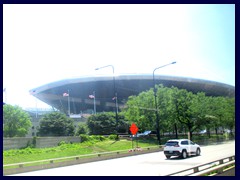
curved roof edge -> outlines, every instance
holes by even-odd
[[[100,76],[85,76],[73,78],[70,78],[53,82],[29,90],[30,94],[37,94],[45,90],[61,86],[68,84],[81,83],[85,82],[102,81],[108,81],[113,80],[113,76],[102,75]],[[207,80],[189,77],[174,76],[162,75],[155,75],[154,74],[155,79],[162,80],[166,80],[183,82],[198,83],[206,84],[215,85],[227,88],[234,89],[235,91],[235,86],[234,86],[219,82],[210,80]],[[121,74],[119,75],[115,75],[115,80],[139,80],[143,79],[147,80],[147,79],[151,80],[153,79],[153,75],[151,74]]]

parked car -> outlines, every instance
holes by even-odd
[[[137,136],[138,137],[143,136],[147,136],[152,132],[150,131],[146,131],[142,133],[138,133]]]
[[[206,129],[201,131],[200,130],[200,134],[206,134],[207,133]]]
[[[191,155],[194,155],[199,156],[201,152],[201,149],[199,145],[187,139],[171,139],[173,140],[168,140],[164,147],[164,153],[167,159],[170,159],[172,155],[173,156],[178,156],[183,158],[184,159]]]
[[[153,134],[157,134],[156,133],[155,131],[146,130],[148,131],[144,131],[143,133],[138,133],[135,135],[130,135],[130,137],[138,137],[149,136]]]

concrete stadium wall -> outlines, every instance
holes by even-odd
[[[77,143],[81,142],[81,138],[79,137],[73,137],[69,136],[67,137],[37,137],[36,140],[36,147],[39,148],[52,147],[57,146],[59,142],[64,141],[67,143]],[[22,148],[27,147],[27,145],[32,143],[33,142],[33,138],[27,137],[18,137],[14,138],[3,138],[3,150],[16,149],[18,149]]]

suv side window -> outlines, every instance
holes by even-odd
[[[183,141],[182,140],[181,145],[188,145],[188,141]]]
[[[191,145],[195,145],[195,143],[191,141],[190,142]]]

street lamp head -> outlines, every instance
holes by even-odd
[[[95,68],[95,70],[97,70],[108,67],[112,67],[113,73],[114,75],[114,66],[112,65],[106,65],[108,66],[98,67],[100,68]]]

